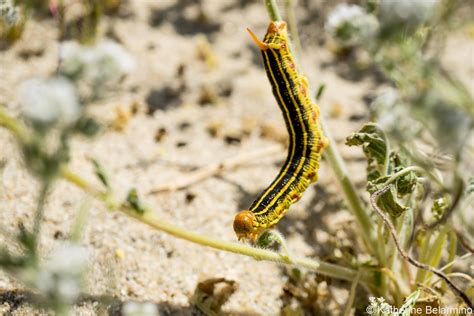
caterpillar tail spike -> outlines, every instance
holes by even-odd
[[[323,134],[318,120],[319,114],[319,106],[311,101],[307,92],[308,84],[306,77],[299,73],[295,66],[296,62],[289,48],[287,26],[284,21],[272,21],[262,42],[251,30],[247,29],[252,38],[260,48],[265,70],[271,85],[273,93],[283,116],[289,136],[288,156],[280,171],[272,183],[260,194],[249,208],[238,213],[235,217],[233,227],[238,239],[255,241],[263,232],[277,224],[292,204],[297,202],[309,185],[317,179],[320,157],[322,152],[327,145],[327,141]]]

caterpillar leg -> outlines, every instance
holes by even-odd
[[[301,75],[300,78],[300,88],[301,92],[305,98],[306,97],[307,97],[309,87],[309,83],[307,77],[303,75]]]
[[[309,88],[309,82],[306,76],[304,75],[302,75],[301,78],[301,82],[304,86],[305,88]]]
[[[292,201],[292,203],[296,203],[297,202],[301,199],[302,195],[301,193],[296,192],[291,195]]]
[[[329,141],[326,137],[322,136],[321,137],[319,143],[319,151],[322,152],[323,150],[329,146]]]
[[[315,104],[313,104],[312,107],[312,119],[315,124],[319,118],[320,115],[319,106]]]
[[[312,183],[316,182],[318,178],[318,174],[316,172],[312,172],[308,174],[308,178]]]

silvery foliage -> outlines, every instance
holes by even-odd
[[[130,73],[135,68],[135,60],[126,52],[122,46],[115,42],[109,40],[105,40],[90,46],[82,45],[74,41],[63,42],[60,47],[60,62],[59,73],[69,78],[76,83],[79,95],[84,99],[91,100],[101,97],[114,88],[126,74]]]
[[[437,0],[380,0],[379,8],[380,22],[385,26],[392,27],[397,26],[416,26],[430,19],[434,14],[439,1]]]
[[[378,123],[382,130],[401,141],[407,138],[412,138],[423,128],[421,123],[413,119],[409,111],[402,101],[396,89],[389,88],[380,92],[371,103],[371,107],[378,115]]]
[[[21,84],[18,92],[18,96],[22,109],[22,113],[31,121],[44,125],[52,125],[59,123],[62,125],[69,125],[73,123],[79,118],[81,113],[80,109],[80,105],[76,94],[74,85],[70,81],[63,77],[54,77],[49,79],[34,78],[26,81]]]
[[[151,316],[158,315],[158,310],[156,305],[152,303],[146,302],[142,303],[136,302],[128,302],[123,305],[122,312],[123,316]]]
[[[50,299],[55,301],[60,304],[69,304],[73,303],[78,299],[84,285],[84,278],[87,268],[89,252],[83,247],[71,243],[67,243],[54,251],[39,268],[30,281],[41,293]]]
[[[375,16],[366,12],[362,7],[355,5],[339,4],[330,14],[325,25],[325,29],[341,46],[348,46],[359,45],[363,43],[366,43],[378,33],[379,28],[379,24]]]
[[[12,0],[0,0],[0,20],[4,22],[7,26],[11,27],[16,25],[20,20],[20,16],[21,18],[19,7],[15,6]]]

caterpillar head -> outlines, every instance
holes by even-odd
[[[287,33],[287,26],[286,22],[282,21],[271,21],[269,25],[267,31],[267,35],[274,34],[286,35]]]
[[[240,240],[245,239],[255,240],[256,236],[256,230],[254,225],[255,215],[251,211],[247,210],[243,210],[236,215],[234,219],[233,227],[238,239]]]

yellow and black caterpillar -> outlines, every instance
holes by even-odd
[[[321,151],[328,145],[318,121],[319,113],[319,106],[312,102],[308,95],[308,80],[296,70],[296,62],[291,53],[288,43],[287,27],[285,21],[275,21],[270,23],[263,41],[260,41],[252,31],[248,30],[250,34],[261,50],[266,73],[272,86],[273,93],[282,112],[289,135],[289,146],[287,159],[275,180],[262,192],[249,208],[238,213],[235,217],[233,227],[238,238],[255,240],[262,231],[275,225],[283,216],[292,204],[298,201],[311,182],[317,181]]]

